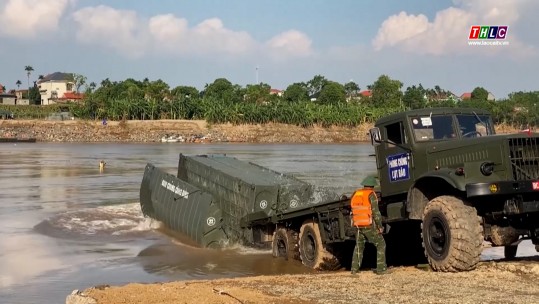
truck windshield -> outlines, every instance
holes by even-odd
[[[421,116],[411,117],[411,121],[414,133],[415,139],[417,141],[444,140],[452,140],[457,138],[455,131],[453,120],[451,115],[430,115],[428,116]]]
[[[470,137],[485,136],[494,134],[490,117],[486,115],[468,114],[459,114],[461,115],[456,115],[459,126],[460,133],[464,137]]]

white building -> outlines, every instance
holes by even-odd
[[[42,79],[40,79],[37,83],[41,97],[41,104],[44,105],[54,104],[60,101],[64,101],[67,99],[73,99],[71,98],[65,98],[76,95],[74,91],[75,85],[73,75],[74,74],[68,73],[55,72],[46,76]]]

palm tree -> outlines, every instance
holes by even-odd
[[[32,71],[34,71],[33,67],[31,66],[25,66],[25,68],[24,68],[27,73],[28,81],[28,88],[30,88],[30,84],[29,79]]]
[[[19,80],[17,80],[16,83],[18,89],[20,89],[20,85],[23,83]]]

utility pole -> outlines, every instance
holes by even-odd
[[[258,86],[259,82],[259,71],[258,73],[259,69],[259,67],[257,64],[256,69],[256,83]]]

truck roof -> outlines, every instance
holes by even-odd
[[[471,114],[486,115],[490,115],[489,111],[483,109],[473,108],[458,108],[444,107],[442,108],[425,108],[405,111],[392,114],[379,119],[376,121],[375,126],[384,125],[396,121],[400,121],[407,117],[412,116],[429,115],[452,114]]]

